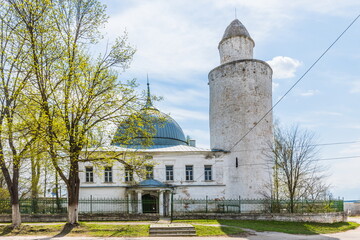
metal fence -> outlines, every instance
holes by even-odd
[[[48,214],[63,213],[67,213],[67,199],[39,198],[37,199],[21,199],[19,202],[20,208],[20,212],[23,214]],[[0,214],[11,214],[12,209],[11,207],[11,203],[9,199],[0,199]]]
[[[177,215],[193,213],[282,213],[290,212],[290,200],[254,199],[210,199],[206,197],[205,199],[173,199],[171,206],[172,214]],[[159,206],[158,201],[142,201],[141,203],[137,200],[102,198],[104,199],[94,198],[79,199],[79,213],[136,213],[139,205],[142,203],[143,213],[159,213]],[[44,214],[67,213],[67,199],[43,198],[37,199],[24,199],[20,200],[20,212],[24,214]],[[298,213],[323,212],[343,212],[343,200],[339,199],[332,199],[317,201],[303,199],[294,202],[294,212]],[[11,214],[11,205],[9,199],[0,199],[0,214]]]
[[[289,200],[256,199],[211,199],[205,198],[207,199],[177,199],[173,201],[173,209],[174,213],[182,214],[193,213],[291,213],[291,205]],[[339,199],[319,200],[313,200],[301,199],[293,202],[294,208],[293,206],[294,213],[310,213],[339,212],[343,212],[343,200]]]

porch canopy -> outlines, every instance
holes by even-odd
[[[167,184],[154,179],[146,179],[133,186],[128,186],[127,188],[128,200],[137,199],[137,206],[129,206],[129,209],[134,210],[137,208],[137,213],[158,213],[162,216],[168,216],[171,211],[171,194],[175,188],[171,184]]]

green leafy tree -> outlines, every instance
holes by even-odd
[[[6,0],[10,5],[11,14],[19,21],[19,29],[15,34],[24,39],[26,48],[29,52],[27,62],[31,66],[28,70],[31,77],[31,87],[25,89],[24,94],[29,104],[37,106],[37,126],[41,126],[42,135],[48,149],[49,157],[56,171],[67,186],[68,198],[68,223],[76,224],[78,220],[78,204],[80,183],[79,174],[79,163],[83,161],[92,161],[86,153],[89,146],[94,146],[94,140],[93,136],[97,129],[113,123],[118,123],[140,110],[140,99],[134,92],[135,82],[122,83],[118,81],[114,67],[127,68],[135,51],[128,45],[126,35],[117,39],[113,46],[109,47],[106,53],[95,59],[91,58],[88,53],[90,45],[97,42],[100,36],[98,29],[106,22],[105,7],[96,0],[38,0],[34,1]],[[100,159],[105,160],[116,158],[113,153],[109,152]]]
[[[28,153],[31,146],[36,139],[36,122],[30,115],[34,108],[27,104],[27,99],[24,98],[23,91],[28,88],[31,76],[31,71],[22,71],[25,69],[31,69],[27,60],[29,50],[26,46],[26,41],[24,37],[17,34],[21,29],[19,28],[20,22],[9,10],[9,7],[2,1],[0,7],[0,103],[0,165],[5,182],[10,196],[12,209],[12,223],[13,227],[19,227],[21,223],[21,219],[19,207],[19,186],[20,168]]]

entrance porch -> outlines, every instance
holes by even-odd
[[[146,213],[153,213],[158,214],[161,216],[170,216],[171,212],[172,201],[171,196],[173,192],[173,188],[172,186],[153,179],[148,179],[141,182],[137,185],[129,187],[127,190],[128,205],[129,213],[137,213],[141,214]]]

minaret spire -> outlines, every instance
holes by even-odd
[[[148,75],[147,73],[147,97],[146,101],[145,108],[149,108],[153,107],[151,99],[150,88],[149,80]]]

